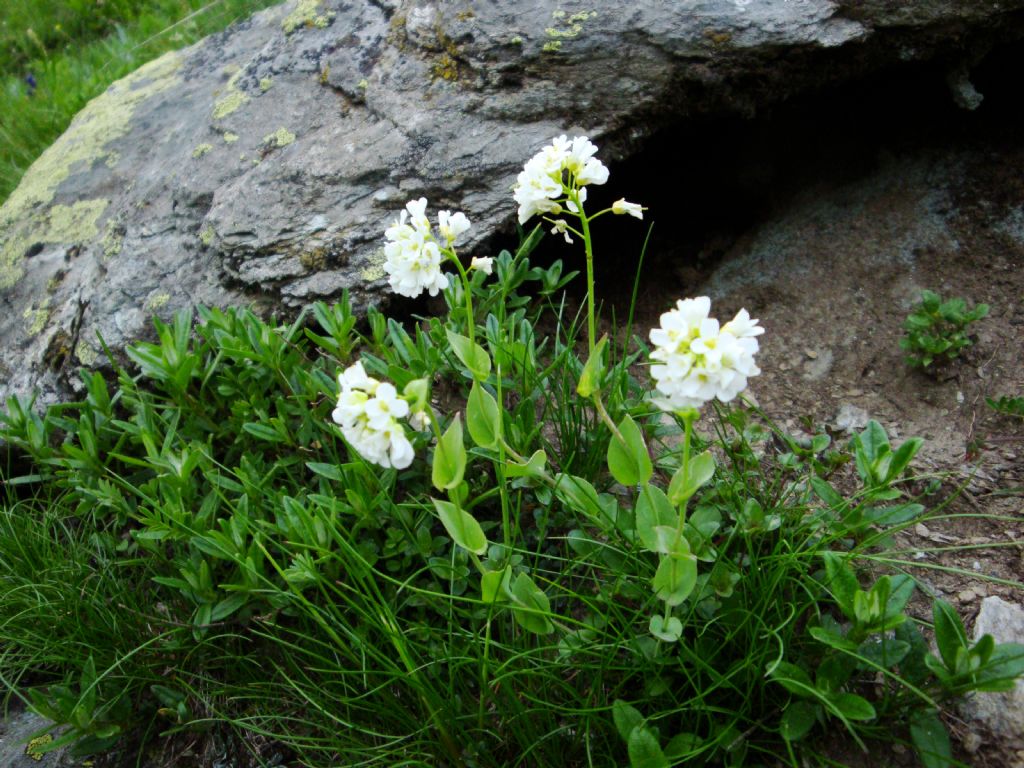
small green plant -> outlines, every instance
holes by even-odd
[[[1004,395],[996,399],[990,398],[986,398],[986,402],[988,406],[1000,414],[1024,418],[1024,396],[1008,396]]]
[[[927,370],[933,363],[948,363],[959,357],[962,352],[972,344],[967,329],[970,324],[986,316],[989,310],[988,304],[979,304],[969,310],[964,299],[957,297],[944,302],[939,294],[925,289],[920,300],[904,323],[906,334],[900,341],[900,347],[907,352],[907,363]]]

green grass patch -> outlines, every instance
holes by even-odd
[[[274,0],[49,0],[7,0],[0,35],[0,202],[8,197],[32,162],[65,130],[76,113],[112,83],[168,50],[181,48],[250,15],[257,10],[276,4]]]

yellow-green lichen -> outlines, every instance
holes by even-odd
[[[52,734],[45,734],[29,741],[25,749],[25,754],[32,759],[36,761],[41,761],[46,753],[43,749],[54,740]]]
[[[515,35],[509,40],[510,44],[515,45],[523,45],[523,38],[519,35]]]
[[[204,246],[208,246],[213,242],[215,235],[215,231],[212,225],[207,224],[199,233],[199,239]]]
[[[90,367],[94,365],[99,358],[99,351],[91,345],[80,341],[76,347],[75,353],[79,361],[84,365]]]
[[[279,147],[284,147],[293,143],[296,139],[296,135],[285,128],[281,127],[275,132],[264,137],[263,144]]]
[[[239,140],[239,136],[236,134],[228,131],[223,133],[223,141],[228,144],[231,144]]]
[[[562,45],[562,41],[558,39],[547,41],[542,47],[543,52],[557,52],[561,50]]]
[[[194,148],[192,152],[192,157],[196,159],[200,158],[209,152],[213,149],[213,145],[209,143],[202,143]]]
[[[112,218],[107,223],[103,238],[101,242],[103,259],[109,259],[117,255],[121,250],[123,246],[124,236],[124,231],[122,226]]]
[[[110,151],[107,155],[105,161],[105,165],[109,168],[114,168],[120,160],[120,153],[115,151]]]
[[[323,0],[297,0],[293,11],[282,21],[282,28],[286,35],[290,35],[297,29],[301,27],[311,27],[324,28],[328,26],[335,16],[334,12],[328,12],[324,14],[319,13]]]
[[[170,295],[165,293],[156,293],[149,296],[144,305],[146,309],[154,311],[164,307],[170,300]]]
[[[384,267],[386,259],[383,250],[369,257],[367,266],[362,269],[359,276],[364,280],[370,282],[382,279],[386,274]]]
[[[71,205],[58,204],[51,207],[42,221],[38,222],[39,227],[36,231],[35,242],[50,243],[81,243],[95,238],[99,231],[97,221],[110,202],[101,198],[77,202]]]
[[[37,308],[34,304],[25,309],[22,316],[25,321],[25,329],[28,335],[34,336],[40,333],[45,327],[50,317],[50,298],[47,296]]]
[[[112,85],[102,94],[94,99],[76,116],[68,130],[53,143],[27,171],[21,183],[0,208],[0,290],[13,286],[23,276],[23,259],[26,250],[35,243],[66,241],[50,239],[56,232],[49,224],[52,218],[47,209],[59,187],[73,172],[90,168],[98,161],[109,161],[115,154],[107,149],[108,144],[127,133],[135,110],[149,98],[172,87],[179,81],[176,74],[181,64],[180,54],[170,52],[140,68]]]
[[[271,78],[265,77],[260,80],[259,83],[260,90],[265,93],[267,91],[272,87],[273,82]]]
[[[569,15],[565,11],[557,10],[552,12],[552,17],[555,21],[555,25],[545,29],[545,33],[551,40],[542,47],[544,51],[555,51],[560,50],[561,46],[552,44],[565,39],[577,38],[583,30],[583,26],[585,22],[597,16],[597,11],[584,11]]]
[[[249,97],[238,88],[237,84],[243,72],[239,68],[230,78],[225,87],[223,96],[215,102],[213,110],[213,119],[220,120],[236,111],[249,101]]]

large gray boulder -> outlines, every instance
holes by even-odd
[[[115,84],[83,110],[66,133],[38,160],[0,211],[0,395],[38,393],[43,403],[69,396],[75,367],[100,361],[99,335],[114,352],[146,333],[151,316],[193,304],[248,304],[289,311],[349,289],[358,306],[385,299],[381,230],[407,199],[426,195],[432,206],[464,210],[474,223],[466,252],[512,223],[515,207],[509,192],[522,162],[555,134],[581,131],[600,143],[606,160],[634,153],[654,130],[682,119],[724,113],[752,115],[763,105],[902,62],[943,56],[955,94],[968,108],[978,101],[968,78],[971,61],[996,40],[1021,36],[1023,0],[643,0],[621,4],[551,0],[470,2],[407,0],[292,0],[179,53],[168,54]]]

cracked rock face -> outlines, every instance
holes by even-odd
[[[644,0],[629,4],[565,1],[292,0],[182,51],[151,62],[90,103],[56,144],[37,161],[0,212],[0,396],[39,394],[40,404],[72,396],[77,366],[102,364],[99,337],[115,352],[147,333],[151,317],[196,304],[244,304],[288,313],[348,288],[357,307],[386,300],[381,233],[407,199],[426,196],[431,207],[463,210],[475,224],[462,251],[467,254],[515,220],[510,190],[524,161],[555,134],[584,132],[599,144],[606,162],[641,150],[646,136],[677,121],[732,112],[753,116],[758,109],[801,92],[856,78],[899,62],[936,58],[949,61],[950,79],[968,96],[970,60],[995,42],[1024,36],[1023,0],[857,0]]]

